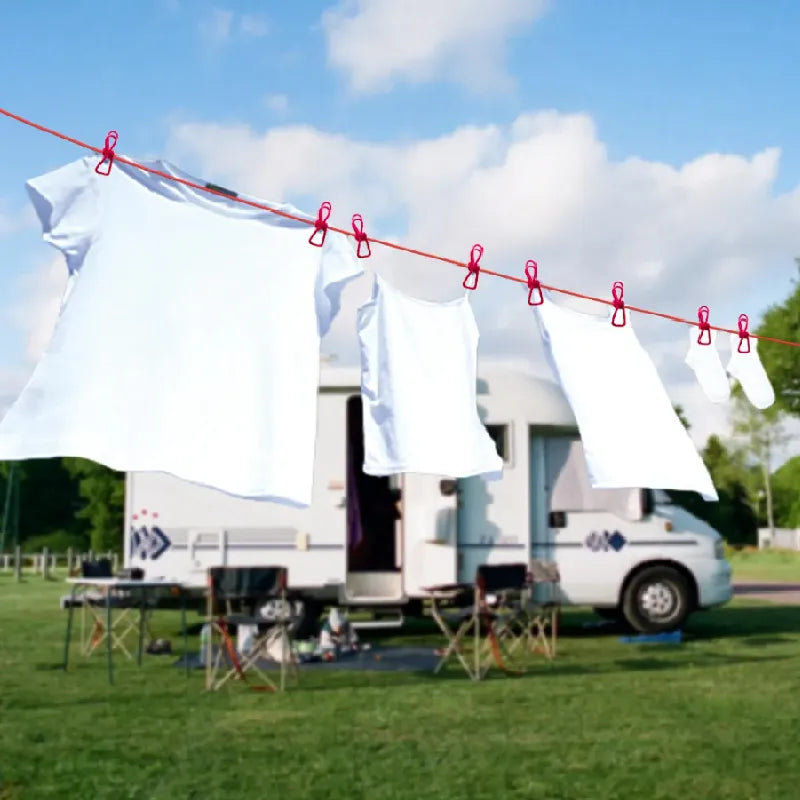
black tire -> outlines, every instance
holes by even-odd
[[[643,569],[632,578],[625,591],[622,607],[623,615],[632,628],[641,633],[659,633],[673,631],[681,627],[691,611],[691,592],[686,578],[676,569],[666,566],[654,566]]]

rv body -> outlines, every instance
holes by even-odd
[[[592,606],[608,616],[620,614],[642,631],[666,630],[681,624],[689,612],[726,603],[732,595],[731,576],[719,533],[687,512],[666,502],[666,494],[644,490],[591,490],[574,417],[561,388],[549,381],[502,368],[483,373],[478,382],[478,410],[504,461],[503,479],[486,483],[480,476],[454,481],[431,475],[409,474],[379,478],[362,473],[363,443],[359,370],[327,368],[320,379],[313,499],[308,509],[239,498],[162,473],[127,473],[125,563],[144,568],[147,577],[173,580],[203,588],[209,566],[281,565],[288,568],[290,590],[316,611],[323,604],[376,609],[403,609],[424,599],[426,586],[472,581],[480,563],[525,562],[534,557],[556,562],[560,572],[559,600],[566,605]]]

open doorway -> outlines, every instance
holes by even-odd
[[[396,530],[399,517],[399,490],[394,487],[395,481],[392,476],[380,477],[365,474],[362,469],[364,457],[362,402],[360,394],[348,398],[346,405],[347,478],[346,484],[347,544],[347,572],[399,572]]]

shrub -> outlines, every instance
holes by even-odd
[[[54,553],[65,553],[71,548],[75,551],[84,551],[88,549],[89,543],[86,536],[62,530],[26,539],[22,544],[22,550],[27,553],[41,552],[45,548]]]

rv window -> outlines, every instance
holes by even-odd
[[[498,454],[503,461],[507,462],[510,456],[508,439],[509,425],[504,425],[491,424],[485,426],[490,436],[496,444]]]
[[[669,494],[665,491],[658,489],[654,490],[645,490],[650,492],[652,505],[671,505],[673,502]]]

